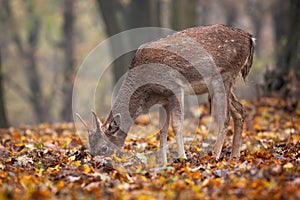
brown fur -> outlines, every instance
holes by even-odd
[[[207,26],[190,28],[176,33],[164,38],[142,45],[137,51],[131,63],[130,70],[132,70],[139,66],[152,63],[156,64],[160,63],[168,66],[180,73],[190,83],[195,94],[202,94],[208,92],[208,88],[203,82],[203,78],[194,67],[190,61],[168,50],[174,46],[178,49],[184,50],[188,57],[195,58],[200,60],[202,55],[198,55],[194,52],[192,47],[186,44],[184,40],[187,36],[196,41],[212,58],[224,83],[227,99],[227,105],[224,111],[225,119],[224,124],[221,124],[217,140],[213,152],[217,159],[219,158],[226,133],[230,115],[234,118],[234,132],[233,147],[231,155],[234,158],[238,158],[240,154],[239,149],[244,119],[244,110],[242,104],[239,103],[232,91],[236,78],[240,73],[244,79],[248,76],[252,63],[254,48],[254,44],[252,36],[248,33],[244,31],[222,25]],[[187,92],[182,89],[184,87],[181,83],[174,81],[174,91],[158,84],[146,84],[136,90],[128,100],[124,98],[130,93],[134,82],[151,76],[151,74],[141,74],[137,75],[133,72],[129,71],[119,91],[117,98],[107,119],[103,125],[101,125],[100,133],[105,135],[105,137],[115,145],[122,147],[128,131],[131,125],[123,115],[125,107],[129,102],[129,113],[134,120],[139,114],[148,109],[155,104],[162,104],[167,114],[167,121],[162,124],[161,137],[162,160],[166,163],[166,148],[167,128],[169,125],[169,119],[172,118],[172,126],[176,136],[179,156],[185,157],[181,132],[183,119],[182,105],[184,96]],[[154,75],[161,79],[168,79],[172,80],[172,74],[168,72],[162,72]],[[99,140],[99,144],[93,145],[94,150],[91,152],[100,152],[100,147],[103,148],[103,143]],[[220,101],[220,97],[217,91],[214,93],[210,93],[212,100]],[[121,131],[111,126],[120,126],[121,121],[128,124]],[[116,122],[116,114],[119,114],[120,123]],[[206,69],[209,65],[200,66]],[[160,65],[155,66],[160,68]],[[215,80],[211,79],[212,83]]]

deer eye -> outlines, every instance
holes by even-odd
[[[108,147],[104,145],[105,146],[102,146],[101,150],[103,151],[101,152],[106,152],[108,149]]]

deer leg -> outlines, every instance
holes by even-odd
[[[231,159],[238,159],[240,156],[240,149],[241,139],[244,121],[244,108],[242,104],[238,101],[233,92],[232,91],[230,97],[231,101],[230,106],[231,114],[233,119],[234,125],[234,131],[233,142],[232,146]]]
[[[178,99],[174,94],[174,96],[171,101],[172,101],[170,105],[174,106],[171,108],[172,128],[173,129],[175,136],[177,145],[177,149],[178,157],[181,158],[186,158],[186,156],[184,148],[184,143],[182,135],[183,124],[184,116],[183,110],[184,94],[183,90],[180,90],[178,97]]]
[[[167,104],[166,106],[160,107],[159,110],[159,117],[160,135],[160,147],[161,157],[163,164],[163,165],[167,164],[167,151],[166,147],[168,131],[169,124],[170,118],[170,114],[169,107]]]
[[[225,87],[226,94],[225,105],[221,103],[225,95],[220,92],[216,91],[215,90],[212,96],[211,94],[212,102],[212,106],[213,110],[217,109],[218,113],[218,133],[216,142],[213,149],[213,156],[215,156],[216,160],[218,160],[220,156],[224,142],[227,131],[227,129],[229,122],[230,117],[229,112],[229,102],[230,104],[229,95],[231,90],[230,87]]]
[[[218,160],[221,154],[223,144],[224,144],[225,137],[227,133],[227,129],[229,121],[229,113],[230,112],[226,111],[226,115],[224,124],[223,129],[219,129],[217,139],[213,149],[213,155],[215,156],[216,160]],[[227,108],[226,110],[228,110]]]

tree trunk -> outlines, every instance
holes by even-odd
[[[26,8],[29,15],[28,18],[33,23],[29,26],[28,31],[28,35],[26,39],[27,44],[28,47],[24,53],[23,52],[23,57],[26,62],[27,77],[26,75],[30,90],[30,100],[35,114],[38,122],[44,122],[49,120],[49,109],[48,105],[45,105],[45,99],[42,88],[42,82],[38,71],[36,54],[37,46],[39,41],[40,31],[40,19],[36,14],[34,8],[32,1]]]
[[[149,0],[131,0],[131,2],[128,7],[128,14],[127,12],[128,18],[128,28],[134,28],[144,26],[149,26],[150,24],[150,12],[149,8],[150,2]]]
[[[30,97],[31,105],[33,108],[35,115],[39,123],[43,122],[48,121],[49,117],[48,110],[46,106],[44,103],[43,95],[41,86],[41,82],[37,67],[36,58],[36,52],[35,47],[32,47],[32,49],[28,51],[28,58],[25,58],[27,61],[26,69],[28,72],[27,78],[30,90]],[[30,45],[33,43],[31,42],[28,44]],[[38,38],[34,39],[32,40],[38,40],[36,39]],[[33,36],[36,37],[38,36]]]
[[[63,30],[64,40],[63,45],[64,43],[64,56],[65,58],[63,76],[64,76],[63,81],[62,89],[63,97],[63,103],[62,101],[63,106],[61,112],[61,119],[65,121],[72,121],[72,94],[74,79],[75,68],[74,59],[74,1],[72,0],[65,0],[64,3],[64,11],[63,15],[64,21]]]
[[[127,4],[118,0],[97,0],[99,7],[99,11],[101,12],[104,21],[106,25],[106,32],[109,37],[113,35],[132,28],[152,26],[160,26],[160,21],[158,13],[160,8],[159,6],[160,4],[159,0],[132,0]],[[114,84],[120,79],[122,75],[126,73],[134,53],[127,53],[113,62],[113,68]],[[116,50],[121,48],[126,50],[126,45],[129,41],[122,41],[122,43],[115,44],[113,40],[111,44],[112,48],[112,54],[114,55]]]
[[[126,30],[126,23],[125,10],[122,5],[118,0],[98,0],[99,10],[101,13],[104,21],[106,25],[106,32],[108,36],[109,37]],[[123,55],[115,61],[114,61],[113,65],[113,69],[114,83],[116,83],[120,79],[122,75],[126,73],[128,66],[127,66],[130,62],[130,55]],[[120,48],[125,49],[125,44],[119,44],[114,42],[116,41],[111,41],[112,57],[115,53],[115,50]]]
[[[197,25],[197,14],[196,10],[197,6],[197,0],[191,0],[187,1],[179,0],[173,0],[172,5],[172,27],[173,29],[178,30],[190,27]]]
[[[300,1],[297,0],[281,1],[278,0],[273,4],[275,28],[276,44],[276,64],[275,69],[271,70],[267,70],[264,76],[264,80],[267,94],[273,91],[280,91],[284,94],[283,97],[286,98],[291,94],[295,93],[289,88],[295,88],[288,85],[295,85],[289,75],[295,73],[298,79],[300,78],[300,37],[299,39],[300,31]]]
[[[7,22],[7,12],[8,0],[4,0],[0,1],[0,32],[2,33],[0,36],[0,128],[6,128],[9,126],[6,113],[5,100],[5,94],[3,82],[2,61],[2,48],[5,43],[6,38],[7,34],[6,30],[5,25]]]
[[[8,128],[9,125],[8,124],[7,118],[6,116],[5,101],[4,89],[3,82],[2,65],[2,51],[0,46],[0,128]]]
[[[14,14],[11,9],[10,1],[4,1],[3,9],[6,14],[7,24],[9,24],[9,28],[10,32],[8,33],[16,46],[19,56],[23,59],[24,63],[24,74],[28,84],[29,91],[28,94],[25,90],[21,90],[19,86],[20,91],[17,92],[20,93],[26,94],[24,97],[28,99],[33,110],[33,112],[38,122],[43,122],[48,121],[50,117],[48,111],[50,106],[45,103],[46,98],[45,97],[42,88],[42,84],[40,76],[38,70],[36,54],[37,49],[39,40],[40,26],[40,20],[35,11],[35,6],[33,1],[28,1],[24,6],[24,10],[27,15],[26,20],[29,24],[26,28],[24,34],[26,37],[24,41],[22,41],[21,33],[18,29]]]
[[[149,4],[150,16],[150,25],[154,27],[160,27],[161,25],[161,18],[160,20],[161,14],[160,15],[161,5],[161,0],[152,0],[149,2],[150,6]]]
[[[276,66],[277,70],[283,75],[287,75],[290,69],[294,69],[298,78],[300,78],[300,55],[299,57],[300,49],[300,37],[299,39],[300,31],[300,1],[296,0],[290,0],[288,1],[278,1],[275,6],[276,10],[274,17],[275,24],[275,28],[277,44],[277,54],[276,58],[277,58]]]
[[[290,23],[289,30],[287,36],[288,40],[283,53],[284,61],[283,65],[283,69],[293,69],[296,73],[297,77],[300,78],[300,67],[299,69],[300,63],[300,37],[299,39],[300,33],[300,1],[298,0],[290,0]],[[285,71],[286,74],[289,71]]]

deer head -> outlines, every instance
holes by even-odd
[[[89,145],[90,151],[92,155],[100,155],[109,156],[115,153],[119,153],[124,143],[126,136],[120,129],[120,116],[119,114],[112,118],[110,121],[103,124],[97,116],[95,112],[92,111],[92,115],[93,129],[89,128],[87,124],[81,117],[77,112],[77,116],[88,131]]]

